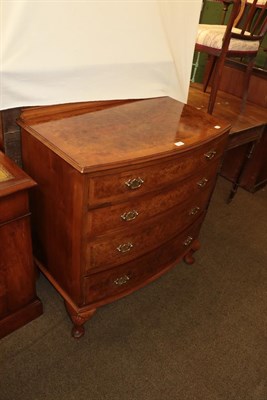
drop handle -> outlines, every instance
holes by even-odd
[[[139,214],[136,210],[133,210],[126,212],[121,215],[121,219],[126,222],[134,220]]]
[[[214,158],[216,154],[216,151],[214,150],[212,150],[204,154],[205,158],[208,160],[210,160]]]
[[[184,242],[183,241],[184,246],[188,246],[192,243],[193,239],[191,236],[188,236]]]
[[[140,188],[144,182],[145,181],[141,178],[139,177],[137,178],[129,179],[129,180],[125,182],[125,184],[129,189],[134,190]]]
[[[204,177],[205,178],[202,178],[198,183],[197,181],[197,185],[201,188],[205,187],[208,182],[208,179]]]
[[[124,253],[128,252],[133,248],[133,244],[131,242],[127,242],[127,243],[120,244],[117,248],[117,249],[120,253]]]
[[[131,278],[127,275],[124,275],[114,280],[113,283],[118,286],[120,286],[126,284],[130,279]]]
[[[200,211],[200,207],[196,206],[197,207],[193,207],[189,212],[189,215],[195,215]]]

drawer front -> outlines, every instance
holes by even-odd
[[[88,234],[92,236],[96,236],[114,229],[126,228],[133,227],[137,224],[146,222],[150,218],[186,201],[190,198],[195,199],[202,195],[202,192],[206,191],[208,196],[214,185],[216,177],[217,163],[210,168],[194,176],[173,185],[166,190],[158,192],[149,193],[143,196],[135,198],[129,202],[117,204],[118,205],[91,210],[87,214],[87,226]]]
[[[176,237],[154,251],[138,259],[121,266],[102,272],[96,273],[84,278],[84,304],[89,304],[106,299],[106,302],[111,301],[128,294],[155,279],[163,273],[182,257],[189,249],[192,242],[197,238],[203,218],[201,218],[188,228]]]
[[[181,231],[194,222],[205,209],[209,196],[209,192],[203,192],[199,199],[194,199],[181,206],[175,207],[158,217],[150,219],[147,223],[137,227],[137,229],[125,229],[109,235],[106,235],[88,244],[87,253],[87,272],[93,269],[106,269],[114,266],[119,265],[134,259],[148,252],[177,235],[177,232]]]
[[[209,167],[213,168],[214,163],[218,166],[218,161],[220,158],[225,145],[225,139],[220,138],[215,141],[204,145],[196,149],[170,158],[145,167],[124,171],[119,173],[102,176],[97,176],[89,178],[89,202],[90,206],[98,204],[128,199],[145,193],[157,190],[169,184],[182,180],[200,170]]]
[[[28,195],[27,191],[21,191],[2,198],[0,198],[0,225],[4,224],[16,219],[24,216],[28,214],[29,212],[28,199]]]

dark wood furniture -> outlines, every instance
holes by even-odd
[[[42,312],[42,305],[40,301],[36,296],[35,285],[35,274],[33,263],[29,216],[30,216],[28,202],[28,189],[34,186],[35,182],[29,177],[0,151],[0,241],[1,245],[0,266],[0,339],[39,316]]]
[[[240,118],[250,118],[251,122],[245,129],[240,130],[235,127],[236,123],[232,120],[233,128],[233,132],[230,136],[230,140],[228,150],[225,155],[221,171],[221,175],[234,183],[232,195],[238,186],[252,193],[260,189],[267,184],[267,70],[261,70],[254,68],[252,76],[248,98],[255,105],[253,109],[245,109]],[[220,88],[225,92],[224,96],[230,93],[241,98],[241,84],[244,78],[244,70],[242,64],[235,62],[228,62],[226,66]],[[256,123],[260,112],[262,112],[262,117],[259,121],[260,123],[257,128]]]
[[[211,196],[230,128],[229,124],[197,111],[193,108],[169,98],[164,97],[139,101],[96,112],[84,109],[74,109],[63,114],[55,114],[56,108],[41,108],[34,110],[24,110],[18,123],[22,128],[22,155],[24,168],[39,184],[31,193],[34,237],[38,240],[35,253],[37,265],[64,298],[67,310],[74,324],[72,333],[77,339],[84,334],[84,322],[92,316],[98,307],[122,297],[154,280],[183,258],[190,264],[194,261],[192,253],[199,248],[198,236]]]
[[[225,155],[221,171],[221,175],[234,183],[232,194],[233,195],[238,186],[252,193],[264,187],[267,183],[267,70],[261,70],[254,68],[252,76],[248,95],[248,99],[255,104],[255,108],[258,113],[262,111],[263,116],[258,127],[255,126],[256,121],[258,116],[251,110],[246,109],[242,116],[248,115],[249,118],[254,121],[254,126],[248,126],[250,134],[250,138],[243,134],[244,128],[240,131],[237,129],[231,134],[228,149]],[[228,62],[226,66],[220,86],[222,91],[241,97],[241,86],[245,73],[242,64],[235,62]],[[235,123],[231,120],[234,130]]]
[[[225,178],[233,182],[233,185],[229,196],[228,201],[232,200],[238,188],[241,187],[253,193],[267,184],[267,124],[244,134],[241,133],[230,136],[229,141],[220,173]]]
[[[222,77],[220,84],[220,90],[238,97],[242,98],[242,94],[243,82],[245,78],[245,66],[240,62],[230,60],[226,62],[223,72]],[[267,69],[260,69],[255,67],[253,69],[249,87],[248,96],[248,101],[267,109]],[[265,114],[267,111],[265,109]]]
[[[248,102],[242,112],[240,112],[240,98],[227,93],[218,91],[217,104],[213,114],[215,118],[224,118],[232,125],[229,136],[228,142],[221,169],[220,174],[227,179],[233,182],[233,187],[228,200],[232,199],[236,191],[239,186],[253,193],[267,184],[267,116],[266,109],[258,105]],[[193,106],[199,109],[205,110],[209,101],[207,93],[203,92],[200,84],[191,84],[189,95],[188,103]]]
[[[243,175],[240,181],[240,185],[245,189],[251,191],[249,192],[254,192],[264,187],[267,183],[267,124],[263,131],[261,139],[257,144],[254,149],[253,158],[251,158],[251,163],[248,163],[246,170]]]

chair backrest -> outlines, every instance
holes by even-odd
[[[263,5],[263,1],[253,0],[248,1],[244,0],[238,0],[236,4],[240,3],[239,4],[239,11],[234,21],[233,26],[240,29],[240,33],[234,33],[230,36],[240,39],[261,41],[263,38],[267,30],[267,0]]]
[[[265,5],[266,1],[267,0],[257,0],[257,6],[260,6]],[[247,3],[253,3],[254,0],[246,0]]]

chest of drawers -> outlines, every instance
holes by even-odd
[[[19,168],[0,151],[0,244],[1,248],[0,253],[0,339],[42,314],[42,305],[35,292],[35,274],[33,264],[29,217],[28,193],[28,189],[34,186],[35,182],[30,178]]]
[[[19,123],[22,128],[22,157],[25,170],[39,184],[32,192],[33,233],[37,243],[35,253],[36,262],[39,267],[64,298],[66,307],[73,322],[72,335],[79,338],[84,332],[84,322],[92,316],[98,307],[122,297],[154,280],[183,258],[189,263],[193,262],[192,254],[199,247],[198,236],[215,183],[217,173],[225,146],[230,126],[190,107],[167,97],[134,102],[94,112],[77,111],[63,115],[46,115],[45,119],[34,117],[34,109],[23,112]]]

